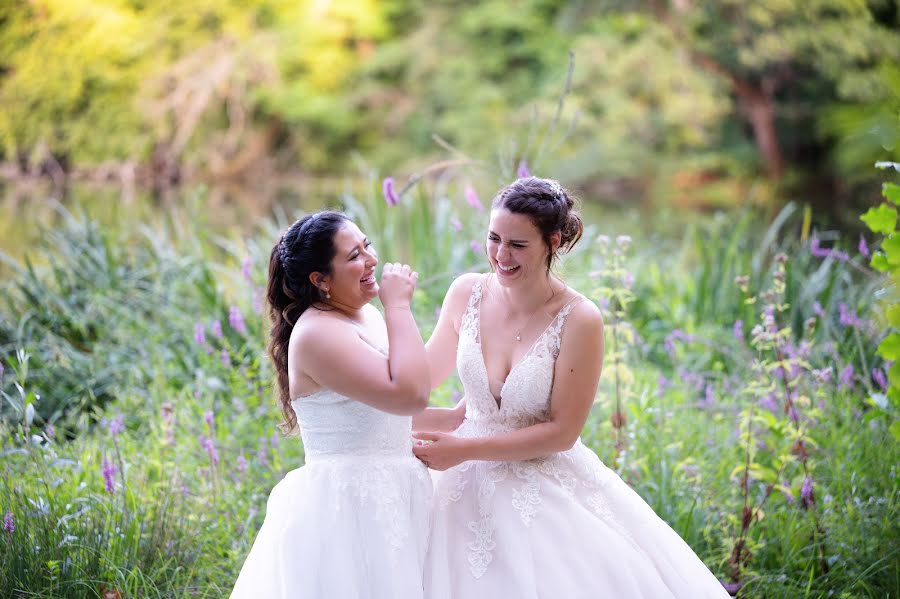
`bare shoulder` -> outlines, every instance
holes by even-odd
[[[481,280],[486,276],[482,273],[465,273],[456,278],[451,284],[446,295],[446,300],[458,301],[462,300],[467,301],[477,281]]]
[[[306,347],[313,347],[320,348],[331,344],[335,339],[345,336],[349,330],[347,324],[327,313],[309,308],[297,321],[291,333],[291,346],[297,350],[302,351]]]
[[[564,345],[576,346],[579,350],[602,343],[603,337],[603,321],[601,311],[594,302],[580,294],[576,294],[572,301],[574,305],[566,319],[563,341]]]

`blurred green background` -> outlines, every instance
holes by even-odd
[[[672,1],[502,0],[425,2],[413,0],[199,0],[194,2],[132,0],[11,0],[0,5],[0,199],[7,245],[28,242],[20,225],[42,219],[31,199],[85,197],[108,208],[119,200],[157,205],[161,198],[181,204],[183,187],[202,181],[211,188],[210,201],[223,225],[271,214],[273,205],[317,207],[335,196],[364,167],[408,176],[448,154],[432,135],[485,161],[540,161],[538,171],[555,175],[590,201],[685,209],[729,208],[753,202],[771,215],[789,199],[813,205],[815,222],[856,227],[859,208],[878,201],[873,162],[900,158],[900,44],[897,2],[886,0],[766,1]],[[569,50],[576,56],[571,88],[560,122],[570,131],[565,144],[541,146],[567,77]],[[145,217],[139,208],[125,217]]]

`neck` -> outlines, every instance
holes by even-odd
[[[548,302],[552,296],[560,292],[557,280],[548,271],[542,276],[531,280],[523,281],[511,288],[499,287],[499,294],[515,314],[530,314]]]
[[[324,310],[330,310],[339,312],[352,321],[361,324],[364,320],[364,315],[363,310],[364,306],[354,307],[332,299],[332,300],[321,302]]]

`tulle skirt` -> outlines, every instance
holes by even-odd
[[[341,457],[308,459],[307,465],[289,473],[275,487],[269,497],[265,519],[232,592],[232,599],[418,599],[423,597],[423,567],[427,548],[431,507],[431,480],[425,467],[412,456]]]
[[[580,442],[571,450],[548,458],[526,462],[468,462],[441,474],[436,481],[432,535],[425,573],[425,596],[429,599],[462,599],[500,596],[521,599],[672,599],[728,598],[727,592],[690,547],[624,482]]]

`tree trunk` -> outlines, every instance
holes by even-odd
[[[784,172],[784,159],[777,134],[775,118],[775,103],[773,97],[760,89],[749,85],[744,82],[735,82],[735,90],[741,104],[752,127],[755,141],[768,174],[775,180],[780,180]]]

